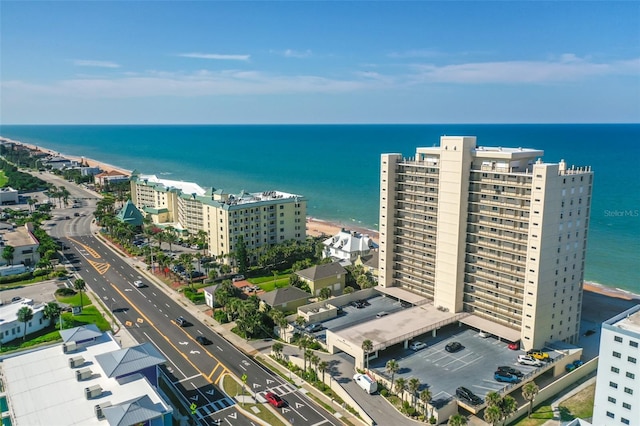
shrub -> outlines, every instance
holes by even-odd
[[[72,296],[76,294],[76,292],[75,290],[71,288],[64,287],[56,290],[55,293],[57,296],[66,297]]]
[[[36,277],[45,276],[49,274],[49,271],[45,269],[38,269],[33,272],[33,276]]]
[[[429,419],[429,423],[432,424],[436,424],[437,420],[436,420],[435,416],[431,416]]]
[[[382,389],[380,392],[380,393],[383,397],[387,397],[388,395],[388,390],[386,389]]]
[[[32,273],[30,272],[26,272],[24,273],[0,277],[0,284],[17,282],[20,281],[28,280],[32,278]]]
[[[216,310],[214,313],[213,317],[218,323],[223,324],[228,322],[228,318],[226,313],[224,311],[220,310]]]

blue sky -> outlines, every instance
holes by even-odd
[[[205,124],[354,123],[533,123],[640,122],[640,2],[525,2],[337,1],[187,2],[155,1],[36,2],[0,1],[0,124],[106,124],[201,123]]]

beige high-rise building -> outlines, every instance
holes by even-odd
[[[583,278],[593,178],[590,167],[569,168],[563,160],[555,164],[542,162],[543,150],[476,146],[476,137],[453,137],[443,136],[438,147],[418,148],[414,158],[403,158],[401,154],[383,154],[381,160],[379,283],[385,287],[398,286],[433,300],[435,306],[451,312],[471,312],[494,323],[519,331],[523,347],[527,350],[555,340],[577,343],[580,323]]]

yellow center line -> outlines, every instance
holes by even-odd
[[[168,337],[161,333],[159,329],[128,299],[126,295],[122,292],[112,283],[109,284],[114,288],[114,290],[119,293],[121,297],[127,301],[130,305],[144,320],[162,336],[177,352],[181,354],[190,365],[204,377],[210,383],[214,382],[192,362],[185,353],[181,352],[180,349],[171,342]],[[206,353],[218,363],[214,369],[215,370],[219,365],[223,366],[224,371],[229,371],[224,364],[220,362],[217,358],[207,351],[205,350]],[[195,342],[195,340],[182,329],[180,330],[191,340]],[[219,381],[219,377],[216,382]]]

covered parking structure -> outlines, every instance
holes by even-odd
[[[470,327],[492,334],[502,340],[505,340],[509,342],[518,342],[521,338],[521,334],[519,330],[516,330],[473,314],[471,314],[459,320]]]
[[[405,349],[410,340],[415,337],[431,331],[434,336],[439,328],[461,320],[471,314],[468,313],[455,313],[445,312],[436,308],[431,302],[389,314],[383,317],[340,329],[328,330],[326,334],[326,343],[329,353],[335,353],[341,350],[354,357],[356,368],[364,368],[365,352],[362,348],[363,341],[368,340],[372,341],[372,350],[369,355],[371,359],[377,357],[379,352],[395,344],[403,342]]]

